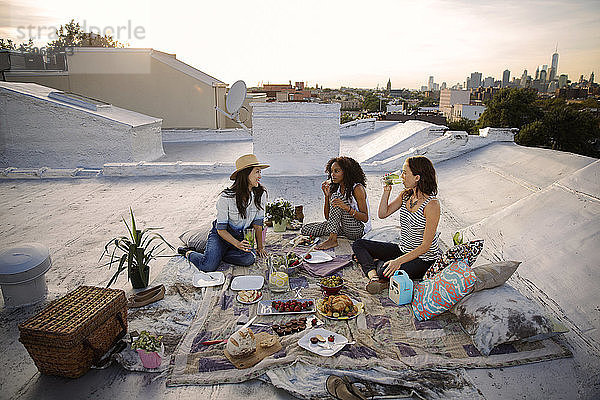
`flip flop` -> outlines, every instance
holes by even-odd
[[[157,291],[153,292],[149,292],[142,296],[133,296],[130,300],[128,304],[128,308],[136,308],[143,307],[150,304],[160,300],[164,298],[165,293],[165,289],[162,284]]]
[[[329,394],[336,399],[341,400],[366,400],[366,397],[360,393],[346,377],[341,377],[334,375],[330,375],[327,379],[326,384],[326,388]]]

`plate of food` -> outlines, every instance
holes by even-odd
[[[316,304],[318,313],[329,319],[336,320],[346,320],[355,318],[364,311],[364,304],[347,296],[347,295],[342,294],[340,295],[333,295],[318,300]]]
[[[299,246],[311,246],[318,242],[320,238],[309,235],[299,235],[291,240],[290,239],[290,244],[294,246],[294,247]]]
[[[315,303],[313,299],[288,299],[286,300],[263,300],[259,302],[257,310],[257,315],[274,315],[297,314],[315,313]]]
[[[259,290],[241,290],[236,297],[237,301],[243,304],[252,304],[256,303],[262,299],[263,295],[261,291]]]
[[[321,263],[333,260],[333,257],[329,254],[323,251],[319,250],[313,250],[315,251],[311,251],[305,258],[305,261],[309,263]]]
[[[348,339],[343,335],[321,328],[315,328],[308,332],[301,338],[297,341],[299,346],[307,350],[322,356],[332,356],[342,349],[348,342]]]

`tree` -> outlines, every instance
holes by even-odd
[[[461,118],[461,120],[448,123],[448,128],[453,131],[464,131],[470,134],[477,134],[477,130],[476,126],[475,121],[470,120],[465,118]]]
[[[82,27],[72,19],[69,23],[60,26],[60,27],[57,31],[57,39],[49,43],[48,44],[48,48],[55,50],[63,50],[67,47],[125,47],[126,45],[112,38],[111,36],[107,35],[102,36],[98,34],[84,32]]]
[[[369,93],[364,97],[363,104],[363,109],[369,112],[376,112],[385,110],[388,102],[388,100],[384,100],[380,98],[374,94]]]
[[[541,112],[536,102],[537,98],[537,94],[535,90],[530,88],[505,88],[496,94],[487,105],[486,109],[480,117],[477,125],[481,128],[486,127],[513,127],[520,128],[540,118]]]
[[[523,145],[543,147],[595,157],[600,156],[600,152],[594,146],[600,142],[600,120],[589,111],[579,110],[579,105],[568,105],[561,99],[551,99],[540,102],[540,108],[544,115],[537,121],[525,125],[515,138],[516,143]]]

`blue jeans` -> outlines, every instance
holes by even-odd
[[[222,261],[235,265],[246,266],[253,264],[255,261],[255,255],[251,252],[242,251],[219,236],[216,227],[216,221],[214,221],[213,226],[208,236],[204,253],[196,252],[190,252],[188,256],[189,261],[195,265],[200,271],[209,272],[215,271]],[[235,229],[228,225],[228,232],[237,239],[241,241],[243,238],[243,231]]]

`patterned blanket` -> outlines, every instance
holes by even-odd
[[[203,341],[228,338],[239,326],[235,321],[256,315],[258,304],[244,305],[236,301],[236,293],[228,288],[233,277],[243,275],[267,275],[265,262],[258,262],[249,267],[231,267],[225,270],[226,280],[224,286],[202,289],[204,293],[193,321],[174,352],[167,380],[167,386],[196,384],[205,385],[240,382],[260,376],[267,372],[299,363],[336,370],[362,370],[382,368],[394,371],[502,367],[572,356],[570,352],[557,338],[530,343],[515,343],[498,346],[488,358],[480,355],[469,337],[462,329],[454,315],[445,313],[429,321],[420,322],[415,319],[409,307],[394,305],[385,294],[371,295],[365,291],[367,280],[358,266],[352,264],[338,271],[346,283],[342,293],[363,302],[365,311],[356,318],[344,321],[330,320],[321,317],[325,322],[324,328],[342,334],[355,344],[346,346],[333,357],[320,356],[298,347],[297,342],[307,331],[303,331],[281,337],[282,350],[263,360],[252,368],[237,370],[224,355],[225,344],[201,345]],[[300,269],[290,279],[291,291],[277,295],[270,292],[265,285],[263,292],[265,300],[298,297],[316,299],[322,296],[318,283],[319,279]],[[270,233],[267,239],[267,250],[283,254],[289,249],[288,241],[295,235],[279,235]],[[350,242],[340,239],[340,245],[328,253],[343,260],[351,254]],[[294,316],[260,316],[254,321],[268,325],[289,321]],[[273,333],[270,327],[252,327],[253,331]]]

